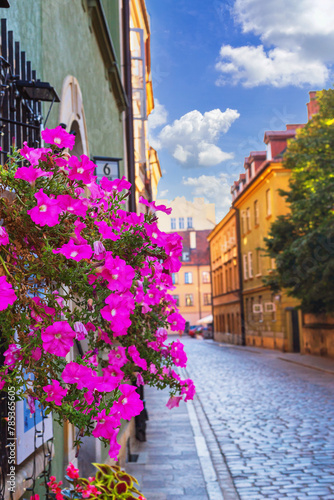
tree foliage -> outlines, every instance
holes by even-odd
[[[289,142],[283,161],[286,168],[291,169],[291,175],[288,191],[280,190],[280,195],[284,197],[290,209],[290,213],[278,217],[273,223],[268,237],[265,242],[269,256],[276,259],[276,271],[264,281],[274,289],[286,288],[290,295],[300,300],[302,309],[306,312],[315,313],[334,313],[334,144],[334,89],[329,89],[316,93],[320,111],[301,129],[297,130],[296,138]]]

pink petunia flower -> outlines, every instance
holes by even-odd
[[[113,332],[114,336],[125,335],[127,334],[127,328],[131,325],[130,314],[132,310],[132,304],[125,300],[124,299],[124,295],[110,294],[105,300],[107,305],[100,310],[101,316],[106,320],[110,322],[110,326]]]
[[[116,241],[120,239],[120,235],[114,233],[114,228],[108,225],[107,222],[103,221],[98,221],[94,223],[98,228],[99,229],[99,233],[102,235],[103,239],[109,239],[112,241]]]
[[[101,260],[105,258],[106,252],[106,250],[102,242],[100,241],[95,241],[93,245],[94,249],[94,253],[93,258],[97,260]]]
[[[50,402],[54,401],[54,402],[57,406],[61,406],[62,402],[62,399],[67,395],[68,389],[63,388],[60,384],[58,380],[53,379],[51,384],[43,387],[43,389],[48,395],[45,401]]]
[[[173,359],[174,364],[177,366],[182,367],[186,367],[187,359],[186,353],[184,351],[184,346],[178,339],[177,341],[172,343],[170,347],[170,353]]]
[[[191,400],[193,399],[196,392],[196,389],[194,384],[192,380],[191,379],[187,379],[182,381],[181,382],[181,383],[183,386],[181,390],[181,394],[185,394],[185,401]]]
[[[123,346],[118,346],[109,352],[108,357],[108,359],[110,364],[119,368],[120,368],[125,365],[128,360],[126,356],[126,350]]]
[[[69,362],[66,366],[61,375],[64,382],[68,384],[72,384],[76,383],[78,389],[82,389],[89,386],[94,373],[97,375],[92,369],[86,366],[81,365],[75,362]]]
[[[184,330],[185,324],[185,319],[178,313],[173,313],[169,315],[167,319],[168,323],[170,323],[171,327],[171,330],[174,331]]]
[[[143,403],[139,395],[136,391],[136,386],[126,384],[122,384],[118,387],[122,395],[118,400],[118,401],[113,403],[112,409],[120,414],[121,419],[129,420],[133,417],[140,414],[144,407]]]
[[[135,364],[140,367],[144,370],[147,370],[147,363],[145,359],[141,358],[139,353],[137,349],[134,345],[128,347],[128,353],[129,355],[132,359]]]
[[[72,196],[68,195],[60,195],[57,197],[57,201],[62,209],[67,212],[78,216],[84,217],[86,216],[87,208],[86,204],[80,199],[74,198]]]
[[[115,460],[119,459],[118,458],[118,455],[121,448],[121,446],[117,441],[117,437],[118,431],[117,429],[111,439],[109,439],[110,448],[108,453],[111,458]]]
[[[110,193],[114,191],[120,192],[123,190],[129,190],[131,186],[130,182],[126,180],[125,176],[123,176],[122,179],[115,179],[111,181],[105,177],[101,178],[100,185],[105,191]]]
[[[46,143],[55,145],[59,148],[68,148],[71,150],[73,149],[75,142],[75,135],[66,132],[60,125],[53,129],[45,129],[41,134],[42,138]]]
[[[166,404],[167,408],[171,409],[175,407],[179,407],[179,404],[182,399],[182,396],[171,396]]]
[[[136,379],[136,383],[137,387],[138,387],[145,384],[144,381],[144,380],[141,374],[139,373],[137,373]]]
[[[80,156],[81,162],[76,156],[72,156],[69,160],[68,164],[70,169],[68,176],[69,180],[81,181],[85,184],[90,184],[92,181],[92,177],[96,166],[89,158],[89,157],[85,155]]]
[[[0,245],[5,245],[9,244],[9,236],[8,236],[7,232],[4,227],[0,226]]]
[[[26,141],[22,144],[25,146],[20,150],[20,154],[29,161],[29,162],[33,167],[38,165],[39,161],[43,155],[48,154],[46,153],[51,152],[51,148],[31,148],[28,146]]]
[[[172,208],[166,208],[166,206],[164,205],[156,205],[155,201],[150,202],[142,197],[141,195],[139,198],[139,203],[143,204],[148,207],[153,211],[161,211],[167,214],[168,215],[170,215],[172,211]]]
[[[21,348],[16,344],[10,344],[7,350],[3,354],[5,358],[4,365],[8,365],[9,369],[13,369],[17,361],[23,360],[22,359]]]
[[[157,223],[153,223],[149,224],[145,223],[144,226],[146,232],[152,243],[162,247],[166,246],[165,245],[166,237],[167,235],[158,229]]]
[[[135,270],[122,259],[118,256],[114,257],[112,256],[111,252],[106,252],[105,264],[102,269],[101,276],[108,281],[107,289],[114,291],[123,292],[131,288],[133,280],[135,276]]]
[[[76,339],[80,341],[80,340],[84,340],[86,336],[88,333],[86,328],[82,322],[75,322],[74,325],[74,329],[76,333]]]
[[[34,361],[38,361],[41,357],[42,353],[41,349],[38,347],[37,347],[31,350],[31,356]]]
[[[76,333],[66,321],[57,321],[52,325],[48,326],[43,332],[42,330],[41,338],[43,342],[43,349],[49,353],[54,354],[58,356],[65,357],[68,353],[73,345]]]
[[[50,177],[52,174],[51,172],[47,172],[39,168],[36,168],[32,166],[28,167],[22,167],[18,168],[14,176],[14,178],[24,180],[30,183],[31,185],[34,184],[37,178],[44,176]]]
[[[97,424],[95,428],[92,433],[96,437],[102,437],[108,439],[112,439],[115,433],[115,429],[120,425],[120,420],[118,416],[112,413],[107,415],[105,408],[93,419],[97,421]]]
[[[8,306],[13,304],[17,298],[17,297],[10,283],[8,283],[5,276],[1,276],[0,279],[0,311],[5,310]]]
[[[42,188],[34,195],[37,200],[37,206],[27,211],[34,223],[43,226],[48,225],[46,226],[52,227],[59,224],[59,215],[63,209],[58,205],[57,200],[49,198],[49,196],[43,192],[43,188]]]
[[[69,242],[61,247],[53,251],[54,254],[60,254],[64,255],[67,259],[71,259],[78,262],[84,259],[91,259],[93,252],[90,245],[86,244],[80,245],[76,245],[72,237]]]

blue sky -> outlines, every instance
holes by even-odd
[[[208,201],[216,203],[217,221],[226,213],[230,204],[230,186],[243,170],[243,159],[252,150],[264,150],[263,137],[265,130],[284,130],[286,123],[304,123],[307,117],[306,106],[309,91],[331,87],[331,68],[334,58],[334,5],[332,0],[319,0],[316,6],[314,0],[186,0],[145,0],[151,19],[151,44],[153,84],[156,108],[149,119],[151,145],[158,150],[163,176],[159,184],[159,197],[171,199],[184,194],[190,200],[195,196],[204,196]]]

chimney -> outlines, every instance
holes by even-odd
[[[314,114],[318,113],[319,109],[319,105],[317,99],[317,92],[315,91],[310,91],[309,94],[310,100],[307,104],[308,120],[309,121],[312,117]]]

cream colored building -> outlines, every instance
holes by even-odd
[[[165,205],[172,208],[172,214],[169,216],[159,211],[159,229],[165,232],[182,231],[192,230],[197,231],[212,229],[215,227],[215,203],[206,203],[204,198],[196,198],[192,201],[187,200],[184,196],[182,197],[177,197],[172,201],[165,199],[161,199],[156,203]]]

